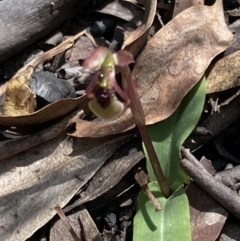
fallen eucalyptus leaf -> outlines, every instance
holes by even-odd
[[[221,91],[240,86],[240,74],[240,50],[238,51],[233,53],[223,58],[216,62],[207,78],[207,93],[212,93]]]
[[[34,233],[38,229],[51,219],[57,212],[53,209],[58,205],[65,206],[81,187],[88,182],[111,155],[123,144],[129,139],[131,134],[107,137],[100,139],[90,139],[92,138],[81,139],[69,138],[64,135],[49,142],[43,144],[36,148],[33,148],[12,158],[0,162],[0,173],[1,177],[0,182],[1,187],[0,196],[0,236],[2,240],[13,241],[23,241]]]
[[[63,99],[48,105],[40,110],[33,113],[34,114],[18,116],[14,117],[10,116],[0,116],[0,125],[8,127],[12,126],[19,127],[17,126],[38,125],[47,122],[54,119],[62,116],[68,113],[79,106],[86,104],[86,100],[85,96],[83,96],[78,98],[72,99]]]
[[[223,14],[222,4],[222,0],[217,0],[213,6],[195,6],[187,9],[179,14],[159,31],[148,43],[146,47],[140,56],[133,71],[133,75],[135,78],[138,91],[140,96],[146,119],[146,124],[150,125],[163,120],[170,116],[177,108],[186,94],[197,82],[201,78],[209,64],[215,56],[226,49],[229,45],[232,39],[232,35],[226,25]],[[82,121],[76,124],[76,132],[71,135],[76,136],[102,136],[125,131],[133,127],[133,119],[129,108],[120,118],[113,122],[89,123]]]

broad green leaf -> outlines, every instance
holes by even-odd
[[[173,240],[182,241],[191,241],[191,231],[189,209],[189,205],[187,197],[182,187],[179,188],[167,199],[162,195],[159,189],[157,182],[149,182],[149,188],[160,203],[162,207],[162,211],[156,212],[152,204],[147,197],[143,191],[140,191],[138,198],[138,209],[136,214],[134,218],[134,230],[133,241],[138,241],[142,240],[147,241],[175,241]]]
[[[147,127],[162,168],[165,175],[172,190],[174,191],[181,185],[187,181],[187,176],[184,171],[180,164],[180,148],[183,143],[192,131],[197,124],[203,108],[205,97],[205,77],[203,77],[197,84],[185,97],[178,108],[170,117],[163,121],[153,125]],[[155,176],[148,158],[146,151],[145,152],[147,159],[147,168],[150,182],[156,180]]]

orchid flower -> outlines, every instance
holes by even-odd
[[[83,67],[97,72],[86,90],[86,94],[89,99],[89,107],[96,116],[107,119],[114,119],[119,117],[124,111],[126,106],[129,106],[132,112],[135,123],[137,126],[149,156],[156,177],[163,193],[165,197],[169,197],[171,192],[163,173],[162,169],[160,165],[155,151],[145,124],[145,118],[140,99],[138,95],[130,69],[128,65],[134,62],[133,56],[127,50],[121,50],[115,53],[114,53],[109,49],[105,47],[97,47],[92,53],[84,62]],[[123,90],[118,84],[115,78],[117,72],[121,73]],[[117,94],[121,97],[123,101],[118,98]]]
[[[96,73],[93,79],[89,85],[86,90],[87,97],[90,99],[89,103],[89,107],[96,116],[106,119],[113,119],[119,117],[123,112],[128,105],[130,101],[128,95],[124,91],[118,84],[115,78],[116,74],[115,66],[116,67],[120,68],[134,62],[132,55],[128,52],[124,50],[121,50],[115,53],[114,53],[109,49],[105,47],[97,47],[93,52],[84,62],[83,66],[84,68],[96,71]],[[117,94],[122,98],[123,102],[118,99]]]

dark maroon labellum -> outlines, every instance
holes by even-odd
[[[114,90],[113,89],[109,89],[105,87],[102,87],[98,85],[96,86],[95,86],[94,90],[94,94],[98,102],[101,106],[102,108],[106,108],[110,105],[111,99],[114,94]]]

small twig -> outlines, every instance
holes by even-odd
[[[181,163],[186,172],[205,190],[213,197],[224,207],[240,220],[240,198],[238,194],[217,180],[210,174],[206,171],[206,170],[196,158],[191,154],[189,150],[182,148],[182,154],[188,159],[182,159]]]
[[[135,123],[137,126],[145,146],[155,175],[160,187],[163,194],[166,198],[170,196],[171,195],[171,191],[163,172],[158,159],[146,126],[145,123],[145,118],[141,104],[140,99],[136,90],[136,88],[133,81],[130,70],[128,66],[124,66],[123,68],[122,66],[123,86],[124,88],[127,92],[130,99],[130,107]]]
[[[160,211],[162,209],[160,204],[149,189],[148,186],[148,175],[147,175],[145,170],[140,167],[136,168],[135,169],[135,175],[134,175],[136,180],[141,187],[144,191],[149,199],[153,204],[155,208],[156,211]]]
[[[65,215],[61,207],[60,206],[56,206],[55,209],[58,214],[66,227],[68,229],[72,236],[75,241],[81,241],[81,240],[77,235],[71,225],[69,220]]]

